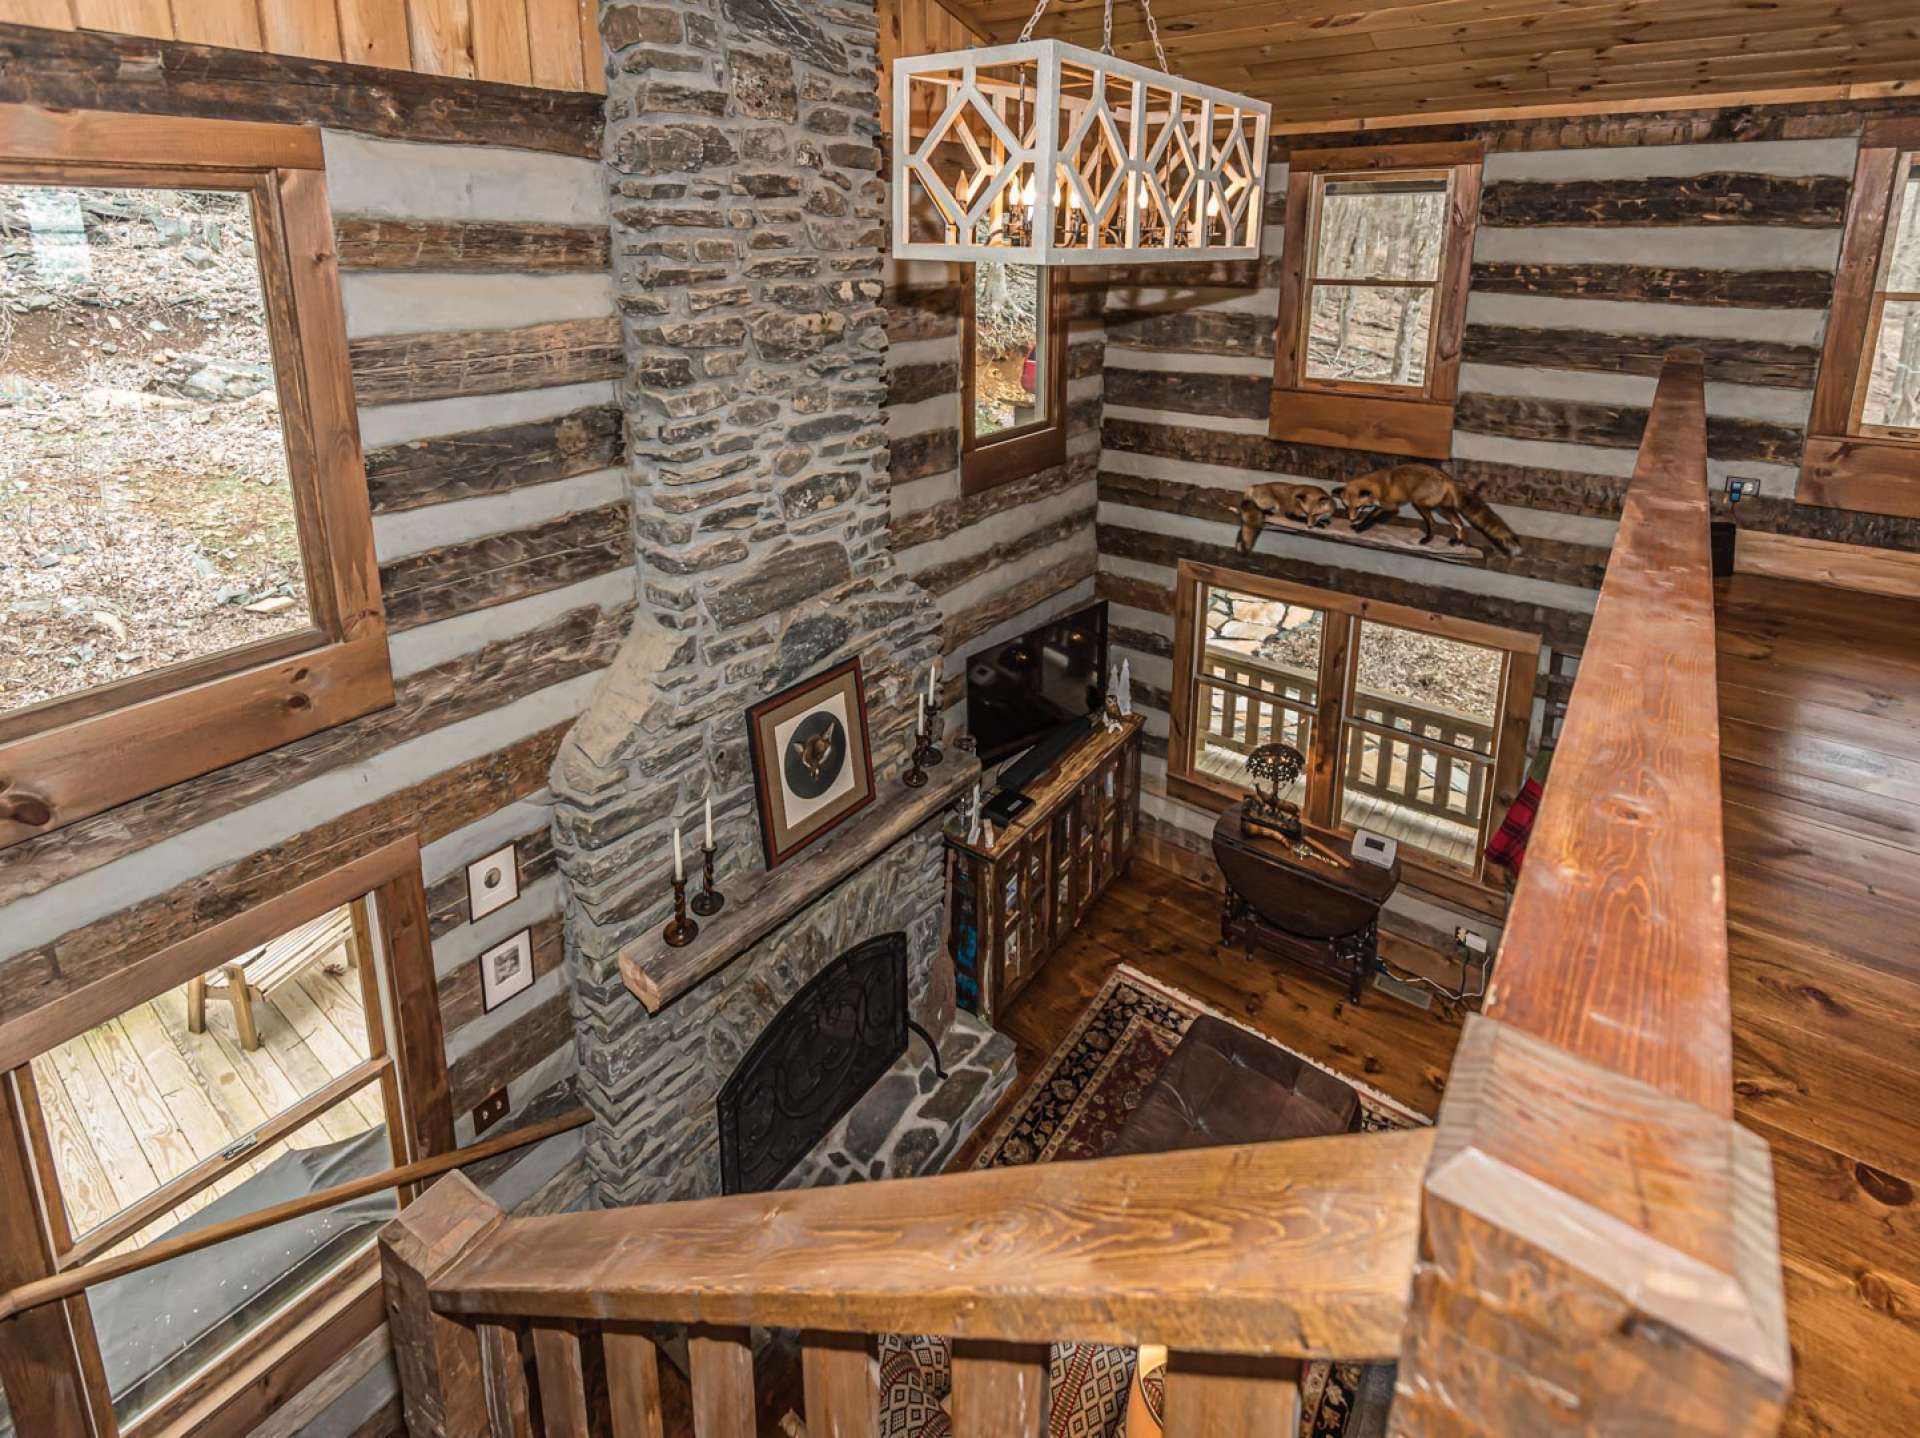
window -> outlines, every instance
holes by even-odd
[[[8,437],[0,458],[0,682],[0,844],[16,842],[393,702],[317,130],[251,123],[36,113],[0,129],[0,418]]]
[[[242,1216],[451,1147],[441,1037],[422,925],[417,846],[403,841],[370,861],[387,879],[367,894],[347,893],[365,878],[323,879],[130,966],[104,996],[85,989],[0,1030],[0,1060],[10,1068],[0,1141],[39,1193],[40,1234],[10,1212],[10,1266],[26,1245],[52,1273]],[[302,1344],[306,1318],[376,1282],[371,1241],[404,1196],[389,1189],[96,1284],[66,1306],[65,1353],[54,1358],[77,1371],[101,1434],[152,1432],[177,1422],[207,1396],[206,1376],[285,1359]],[[0,1335],[0,1374],[10,1374],[31,1334]],[[23,1432],[39,1431],[17,1397],[13,1413]],[[422,992],[430,1001],[401,1006],[401,994]]]
[[[1802,502],[1888,514],[1920,517],[1920,163],[1920,120],[1870,121],[1857,159],[1827,336],[1813,403],[1799,495]]]
[[[1036,266],[982,262],[971,266],[963,285],[962,492],[973,493],[1057,466],[1065,459],[1066,285],[1052,269]]]
[[[1480,178],[1478,144],[1443,144],[1295,152],[1291,155],[1270,435],[1274,438],[1434,458],[1450,456],[1453,413]]]
[[[1179,568],[1168,791],[1218,810],[1249,792],[1245,758],[1258,745],[1283,741],[1309,760],[1290,795],[1309,823],[1345,832],[1365,828],[1397,838],[1406,861],[1444,876],[1479,881],[1487,831],[1516,791],[1526,743],[1539,645],[1537,638],[1470,621],[1455,620],[1185,561]]]

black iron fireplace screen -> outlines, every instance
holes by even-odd
[[[891,933],[865,941],[833,961],[794,995],[753,1044],[722,1088],[718,1102],[723,1193],[755,1192],[774,1188],[905,1051],[910,1021],[907,1015],[907,942],[905,933]]]

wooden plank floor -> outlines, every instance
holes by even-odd
[[[230,1004],[210,1001],[205,1033],[188,1031],[186,987],[167,992],[35,1059],[34,1074],[74,1232],[79,1235],[230,1144],[365,1059],[369,1049],[357,978],[340,951],[314,963],[255,1007],[262,1045],[250,1053],[239,1045]],[[385,1120],[378,1086],[357,1093],[129,1237],[123,1249],[149,1241],[244,1180],[288,1147],[304,1148],[354,1136]]]
[[[1785,1432],[1796,1435],[1920,1434],[1920,1007],[1920,604],[1743,575],[1722,585],[1718,640],[1738,1118],[1772,1145],[1798,1391]]]

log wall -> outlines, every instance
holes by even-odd
[[[1268,530],[1250,562],[1233,555],[1233,505],[1246,483],[1274,478],[1336,484],[1393,457],[1268,440],[1287,150],[1354,143],[1353,135],[1283,136],[1270,167],[1265,255],[1257,262],[1115,270],[1105,299],[1105,399],[1099,480],[1098,581],[1149,716],[1148,819],[1156,839],[1203,853],[1213,816],[1164,795],[1165,708],[1172,691],[1172,580],[1178,558],[1196,558],[1542,633],[1545,643],[1531,742],[1552,738],[1572,679],[1664,352],[1684,344],[1706,352],[1710,482],[1718,495],[1730,476],[1760,479],[1763,493],[1733,511],[1740,527],[1911,552],[1920,548],[1920,524],[1798,505],[1793,498],[1863,108],[1809,125],[1793,112],[1756,110],[1397,130],[1383,142],[1483,136],[1488,145],[1451,468],[1498,508],[1524,539],[1524,554],[1474,567]],[[1390,924],[1451,928],[1436,899],[1403,889]]]
[[[566,978],[558,962],[561,890],[549,839],[548,763],[628,627],[636,594],[614,378],[622,369],[609,266],[604,185],[594,160],[487,145],[411,144],[328,130],[324,140],[397,696],[395,706],[10,848],[0,858],[0,1003],[10,1015],[82,984],[136,951],[179,937],[409,832],[420,836],[457,1137],[472,1139],[472,1105],[505,1084],[515,1121],[571,1103],[575,1062]],[[348,1433],[384,1412],[395,1387],[379,1333],[288,1404],[276,1432]],[[578,1132],[526,1150],[492,1174],[502,1203],[564,1209],[585,1195]],[[533,929],[534,987],[485,1015],[474,959],[524,927]],[[465,865],[511,840],[521,848],[522,898],[476,923],[467,914]],[[515,353],[537,358],[519,366],[480,359]]]

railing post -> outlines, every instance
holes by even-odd
[[[482,1387],[480,1342],[473,1328],[434,1312],[429,1301],[433,1274],[491,1231],[503,1219],[502,1209],[457,1171],[439,1180],[382,1229],[379,1238],[385,1305],[402,1392],[403,1412],[411,1438],[465,1438],[488,1430]]]

